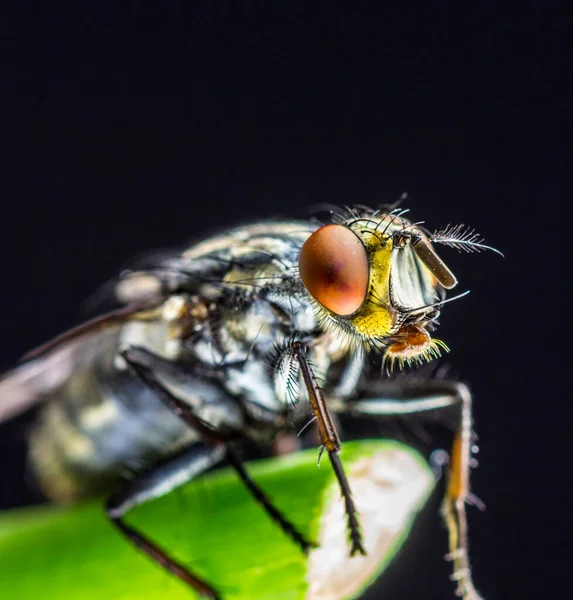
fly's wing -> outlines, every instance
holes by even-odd
[[[8,419],[42,401],[48,393],[54,390],[65,381],[79,364],[89,363],[94,354],[97,343],[97,335],[92,334],[53,350],[38,358],[21,365],[3,376],[0,380],[0,422]]]
[[[21,365],[0,377],[0,423],[41,402],[67,379],[75,369],[89,365],[101,348],[101,344],[113,338],[123,324],[133,318],[153,318],[153,310],[161,305],[169,295],[182,290],[194,293],[204,276],[201,270],[213,273],[213,263],[194,259],[183,263],[175,257],[168,259],[163,256],[160,262],[155,254],[156,265],[140,271],[124,271],[121,276],[104,287],[104,294],[98,294],[98,300],[105,301],[101,296],[106,295],[114,305],[119,306],[64,333],[26,355]]]
[[[123,323],[135,316],[140,316],[160,305],[170,293],[182,287],[189,287],[191,279],[188,273],[162,266],[169,264],[166,257],[155,254],[153,258],[157,263],[155,267],[151,266],[152,261],[148,259],[149,269],[139,271],[124,271],[119,277],[105,285],[98,295],[98,301],[114,305],[113,309],[62,334],[24,356],[22,364],[4,375],[0,376],[0,423],[43,401],[50,392],[58,388],[76,368],[88,365],[95,357],[102,344],[115,335]],[[104,295],[111,302],[105,302]]]
[[[118,309],[105,314],[68,331],[23,357],[25,362],[0,378],[0,422],[16,415],[41,401],[52,391],[58,388],[79,365],[85,366],[92,361],[101,345],[111,336],[116,335],[121,324],[140,311],[141,307],[130,306]]]

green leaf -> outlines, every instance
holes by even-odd
[[[322,543],[306,558],[294,543],[276,526],[229,469],[215,471],[162,498],[138,508],[128,515],[127,520],[210,583],[228,600],[344,600],[355,597],[382,572],[408,533],[412,520],[433,486],[433,478],[424,460],[410,448],[390,441],[367,440],[344,443],[342,459],[349,476],[370,556],[349,559],[344,515],[336,483],[327,458],[318,469],[316,449],[249,464],[251,475],[295,525],[310,538]],[[196,594],[153,563],[118,534],[104,516],[101,500],[69,508],[44,507],[10,511],[0,516],[0,598],[18,599],[97,600],[109,598],[115,600],[191,600]]]

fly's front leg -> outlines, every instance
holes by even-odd
[[[327,407],[322,390],[319,386],[307,356],[306,347],[300,342],[293,342],[292,350],[299,364],[313,413],[316,420],[323,448],[327,450],[329,458],[338,481],[345,504],[345,509],[347,516],[347,521],[351,544],[350,555],[361,554],[366,556],[356,508],[352,496],[351,489],[339,456],[341,446],[338,434]]]
[[[106,504],[106,513],[117,529],[137,547],[144,552],[154,561],[205,597],[217,600],[221,597],[212,586],[173,558],[168,553],[147,537],[124,522],[123,518],[132,508],[164,495],[193,479],[225,458],[225,448],[220,445],[216,447],[193,447],[149,472],[129,482],[121,489],[110,497]]]
[[[450,459],[448,485],[442,508],[442,514],[448,528],[450,552],[448,558],[452,560],[454,565],[454,572],[452,578],[458,582],[457,592],[460,596],[478,600],[481,598],[473,586],[468,551],[468,533],[466,511],[466,503],[470,494],[469,480],[472,434],[471,401],[471,394],[466,386],[459,384],[456,389],[460,404],[460,422],[453,442]]]
[[[468,537],[465,505],[469,497],[469,478],[472,430],[471,395],[467,387],[460,383],[435,380],[433,381],[407,383],[399,389],[393,384],[383,385],[376,397],[358,400],[341,407],[344,411],[375,416],[400,416],[435,412],[455,406],[459,409],[457,426],[451,450],[446,491],[441,510],[449,535],[449,553],[446,557],[454,562],[452,580],[457,582],[456,594],[467,600],[482,600],[473,584],[468,554]]]
[[[281,528],[301,549],[306,555],[314,546],[274,505],[262,489],[252,480],[239,457],[232,449],[232,441],[237,438],[237,434],[231,430],[226,431],[214,427],[197,416],[190,405],[170,392],[157,378],[158,374],[172,371],[178,366],[142,348],[134,347],[128,347],[121,350],[121,355],[136,375],[154,391],[159,399],[173,412],[187,424],[200,434],[205,442],[215,448],[223,448],[225,457],[229,464],[236,472],[256,501],[264,508],[267,513]]]

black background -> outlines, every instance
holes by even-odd
[[[453,349],[447,360],[475,392],[475,420],[480,439],[480,468],[473,472],[473,489],[489,505],[486,513],[469,509],[476,583],[486,598],[545,598],[554,585],[566,594],[571,555],[569,543],[571,406],[570,243],[571,154],[567,152],[571,134],[570,16],[564,3],[431,3],[384,8],[378,3],[209,2],[192,4],[137,3],[26,4],[4,9],[0,21],[2,44],[0,219],[1,294],[0,299],[0,364],[7,369],[22,353],[82,319],[81,303],[131,257],[145,250],[179,245],[216,227],[274,215],[307,216],[307,207],[320,202],[374,204],[393,201],[406,190],[412,219],[424,219],[430,228],[461,222],[470,224],[507,255],[460,255],[444,248],[441,253],[471,295],[444,308],[440,335]],[[392,577],[386,598],[453,598],[441,527],[431,522],[406,567]],[[32,501],[23,481],[25,418],[0,428],[0,505],[5,507]]]

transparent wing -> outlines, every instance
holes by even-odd
[[[26,355],[23,363],[0,378],[0,422],[18,414],[40,402],[52,391],[59,387],[77,367],[88,365],[94,358],[97,352],[101,350],[101,345],[106,343],[116,335],[121,325],[134,315],[141,311],[141,307],[125,307],[102,315],[66,332]]]

